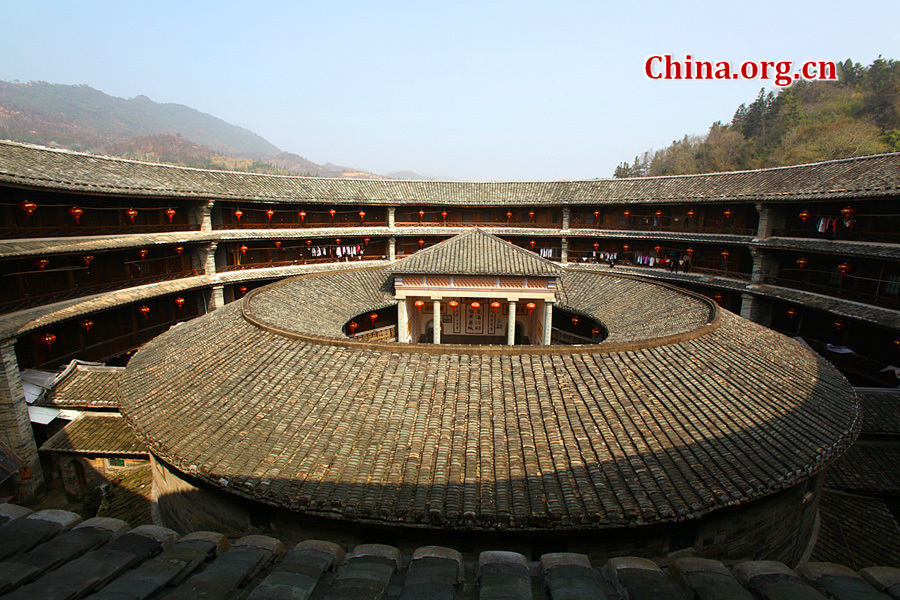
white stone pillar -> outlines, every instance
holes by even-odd
[[[441,340],[441,324],[440,305],[441,305],[439,300],[433,300],[433,321],[434,325],[433,330],[433,340],[434,344],[440,344]]]
[[[545,302],[544,311],[544,318],[543,337],[542,344],[548,346],[551,344],[551,334],[552,322],[553,302]]]
[[[507,327],[507,345],[515,345],[515,336],[516,314],[516,301],[509,301],[509,313]]]
[[[217,273],[216,266],[216,260],[217,242],[210,242],[206,248],[204,263],[204,274],[210,277],[215,277]]]
[[[0,441],[24,463],[13,476],[19,504],[31,504],[43,498],[45,494],[45,483],[30,420],[22,382],[15,353],[15,340],[7,340],[0,344],[0,397]]]
[[[395,228],[395,207],[387,207],[387,224],[389,228]]]
[[[401,298],[398,302],[397,309],[398,320],[397,325],[397,340],[401,343],[408,343],[409,339],[407,333],[407,326],[408,314],[406,300],[405,298]]]
[[[396,238],[391,236],[388,240],[388,259],[392,261],[396,259]]]
[[[224,285],[215,285],[211,287],[210,304],[210,310],[213,311],[223,307],[225,305],[224,296]]]
[[[209,201],[206,205],[201,208],[200,217],[200,224],[201,226],[200,231],[204,233],[208,233],[212,232],[212,221],[211,212],[214,205],[214,201]]]
[[[568,260],[568,249],[569,247],[567,238],[561,238],[561,247],[560,260],[561,264],[567,264]]]

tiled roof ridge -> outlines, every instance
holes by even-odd
[[[463,232],[397,261],[392,266],[388,268],[388,272],[399,273],[416,273],[416,267],[407,267],[406,265],[425,262],[444,252],[448,252],[451,247],[466,243],[473,238],[481,237],[497,246],[500,252],[508,252],[520,258],[525,269],[532,269],[534,273],[504,273],[502,266],[482,272],[485,274],[518,276],[523,275],[535,275],[546,276],[551,274],[561,275],[563,270],[557,263],[539,256],[534,252],[524,249],[493,234],[480,227],[472,227]],[[434,268],[424,267],[423,273],[436,273]],[[495,261],[499,258],[496,254],[490,257]],[[455,274],[449,270],[446,274]],[[471,274],[476,271],[464,271]],[[540,269],[533,267],[540,264]]]
[[[62,148],[56,148],[35,144],[0,139],[0,145],[13,146],[48,152],[78,156],[101,160],[134,164],[156,166],[194,172],[238,174],[264,178],[314,180],[312,181],[356,181],[369,183],[381,181],[397,183],[456,184],[541,184],[563,183],[647,181],[673,179],[684,179],[772,172],[813,167],[834,164],[842,164],[888,157],[900,156],[900,152],[886,152],[798,164],[763,168],[675,175],[661,175],[644,177],[572,179],[520,180],[469,180],[393,179],[375,180],[360,178],[326,177],[314,177],[299,175],[283,175],[264,173],[253,173],[220,169],[206,169],[166,163],[160,163],[91,153]]]

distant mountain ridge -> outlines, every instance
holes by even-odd
[[[93,153],[205,168],[329,177],[346,177],[380,179],[384,177],[356,169],[314,163],[296,154],[283,151],[252,131],[228,123],[221,119],[180,104],[159,104],[142,95],[129,99],[114,97],[85,85],[66,85],[43,82],[20,83],[0,81],[0,138]]]

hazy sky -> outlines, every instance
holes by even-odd
[[[729,121],[739,103],[752,101],[761,87],[773,88],[772,81],[652,81],[643,74],[646,58],[660,53],[715,62],[845,60],[869,64],[879,55],[900,59],[900,0],[844,1],[655,2],[651,1],[464,2],[234,2],[168,1],[56,2],[0,0],[4,24],[0,45],[0,79],[89,85],[113,96],[128,98],[143,94],[158,102],[182,103],[258,133],[278,147],[320,163],[330,162],[379,173],[403,170],[447,178],[484,180],[579,179],[611,176],[617,164],[649,149],[664,147],[685,134],[704,134],[714,120]]]

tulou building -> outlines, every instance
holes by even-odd
[[[2,383],[0,401],[3,445],[14,466],[3,485],[25,503],[41,495],[45,476],[37,450],[43,434],[68,453],[79,450],[32,426],[21,371],[58,368],[76,359],[118,366],[117,406],[152,465],[156,521],[176,531],[215,530],[235,537],[262,530],[287,540],[320,539],[349,548],[377,539],[409,553],[436,540],[470,555],[499,548],[538,558],[548,552],[575,552],[596,560],[625,555],[655,557],[686,550],[717,560],[770,559],[794,566],[808,556],[818,523],[820,492],[829,467],[850,448],[862,428],[855,387],[897,387],[900,355],[900,153],[757,171],[634,179],[544,182],[373,181],[258,175],[167,166],[0,141]]]

